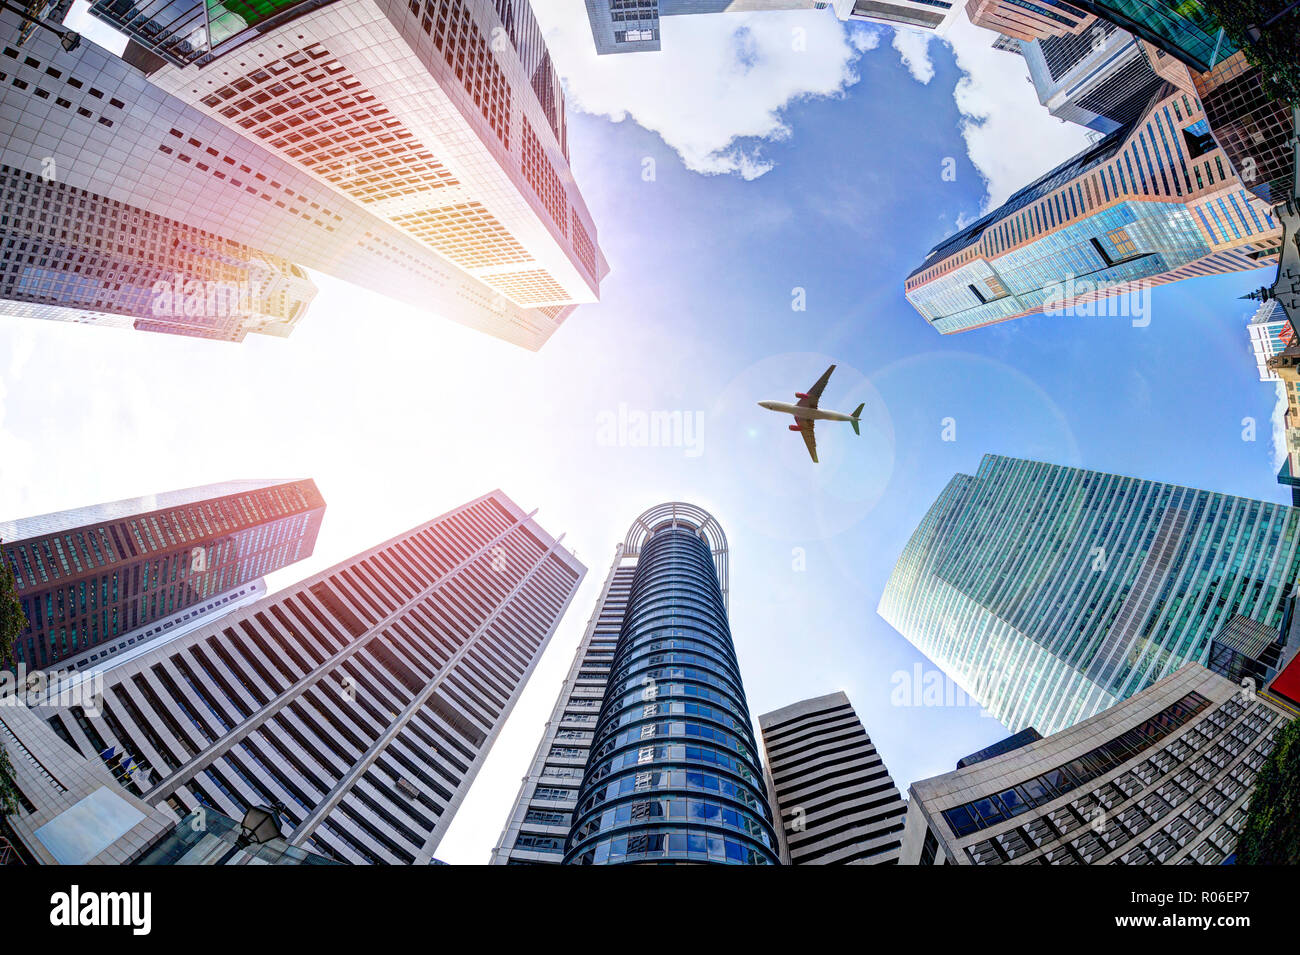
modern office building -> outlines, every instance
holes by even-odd
[[[61,740],[60,759],[72,753],[119,768],[119,790],[175,823],[201,807],[238,820],[249,806],[282,804],[286,844],[347,863],[427,864],[586,571],[584,567],[537,523],[497,490],[288,588],[174,639],[156,642],[71,678],[100,690],[95,713],[80,707],[34,705],[33,710]],[[29,773],[27,800],[36,809],[13,825],[32,852],[48,850],[36,831],[67,807],[44,775]],[[65,698],[72,680],[51,688],[50,699]]]
[[[764,12],[831,8],[841,20],[860,20],[888,25],[896,28],[932,32],[943,35],[958,13],[959,5],[948,0],[586,0],[586,8],[597,54],[648,52],[661,50],[660,22],[664,17],[717,13]]]
[[[1277,736],[1291,715],[1266,696],[1243,692],[1242,687],[1196,664],[1188,664],[1137,695],[1062,732],[948,774],[915,783],[911,787],[901,862],[908,864],[996,865],[1001,864],[1094,865],[1101,864],[1220,864],[1233,855],[1246,820],[1255,777],[1271,753]]]
[[[1039,100],[1053,116],[1106,134],[1132,123],[1142,115],[1166,81],[1167,70],[1158,71],[1160,51],[1105,21],[1096,21],[1090,29],[1078,33],[1044,37],[1021,45]],[[1175,64],[1181,71],[1184,92],[1193,90],[1186,67]]]
[[[639,519],[623,542],[616,546],[615,556],[535,754],[503,832],[492,855],[491,864],[561,864],[578,791],[591,750],[592,742],[635,572],[643,519]]]
[[[1238,52],[1219,63],[1211,70],[1194,75],[1195,85],[1214,135],[1248,189],[1270,204],[1277,204],[1296,194],[1295,145],[1296,128],[1293,108],[1266,95],[1261,82],[1261,70],[1247,62],[1244,53]]]
[[[1032,726],[1046,736],[1080,722],[1138,692],[1188,662],[1206,662],[1213,639],[1229,628],[1248,626],[1275,638],[1282,632],[1300,566],[1300,509],[1153,481],[986,454],[975,476],[956,474],[918,526],[891,574],[878,609],[884,618],[1012,732]]]
[[[206,17],[203,0],[163,4],[97,3],[93,12],[133,38],[122,59],[88,42],[69,53],[42,30],[21,48],[0,47],[8,81],[0,89],[0,163],[27,174],[53,169],[58,183],[187,226],[299,268],[317,270],[536,350],[580,303],[596,301],[600,278],[607,272],[594,225],[569,170],[564,105],[557,75],[526,3],[498,7],[489,0],[433,0],[413,10],[397,0],[357,0],[248,8],[253,24],[207,50],[213,30],[164,29],[164,18],[185,12]],[[0,32],[17,33],[19,17],[0,13]],[[196,42],[204,49],[192,57],[183,47]]]
[[[62,183],[33,172],[0,165],[0,314],[86,323],[239,342],[250,332],[286,337],[316,294],[315,286],[298,266],[184,224]]]
[[[772,794],[772,804],[780,823],[782,862],[789,864],[897,864],[907,807],[878,753],[843,691],[792,704],[759,717]]]
[[[1191,277],[1276,266],[1282,231],[1267,206],[1247,190],[1214,138],[1197,97],[1166,84],[1138,120],[1112,133],[1013,195],[1007,202],[935,247],[904,283],[908,300],[941,334],[963,331],[1032,314],[1122,316],[1138,323],[1149,321],[1150,287]]]
[[[564,863],[573,864],[674,863],[778,864],[779,847],[728,622],[728,546],[719,522],[696,505],[666,502],[639,515],[621,544],[559,700],[492,861],[497,864]]]
[[[29,669],[85,667],[264,593],[263,576],[312,555],[326,505],[313,481],[242,480],[208,485],[4,522],[0,526],[4,555],[14,572],[18,596],[28,624],[15,641],[14,659]]]
[[[1045,37],[1084,33],[1101,20],[1115,25],[1179,60],[1193,70],[1208,70],[1237,51],[1200,0],[1073,0],[1069,3],[1025,0],[967,0],[967,12],[972,23],[1027,42]]]
[[[1252,351],[1261,381],[1281,381],[1275,370],[1268,367],[1268,361],[1282,352],[1292,339],[1293,333],[1281,304],[1274,300],[1269,300],[1262,303],[1247,326]]]

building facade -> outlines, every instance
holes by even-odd
[[[1256,695],[1198,665],[1190,664],[1114,707],[1054,735],[950,773],[911,786],[902,857],[904,864],[998,865],[1003,864],[1094,865],[1103,864],[1219,864],[1233,856],[1246,819],[1255,777],[1270,755],[1277,736],[1292,715],[1266,697]]]
[[[907,300],[942,334],[963,331],[1032,314],[1121,316],[1139,323],[1149,320],[1150,287],[1191,277],[1276,266],[1282,231],[1267,205],[1250,193],[1213,137],[1198,97],[1165,84],[1138,120],[1114,132],[1013,195],[1006,203],[935,247],[905,282]]]
[[[640,514],[617,551],[611,571],[492,861],[497,864],[563,863],[572,864],[675,863],[777,864],[779,847],[727,617],[729,551],[724,533],[712,515],[688,503],[665,503]]]
[[[312,554],[326,505],[312,480],[274,481],[247,480],[215,484],[0,523],[4,555],[13,570],[27,626],[14,642],[14,660],[29,669],[84,667],[265,591],[262,577]]]
[[[1198,71],[1208,70],[1237,51],[1199,0],[1073,0],[1069,3],[1025,0],[967,0],[967,12],[972,23],[1027,42],[1045,37],[1084,33],[1100,23],[1117,26]]]
[[[298,266],[184,224],[62,183],[37,173],[0,165],[0,314],[95,324],[238,342],[251,332],[283,337],[288,336],[316,294],[316,287]]]
[[[1283,308],[1276,300],[1271,299],[1262,303],[1256,311],[1247,327],[1252,351],[1261,381],[1281,381],[1277,371],[1268,366],[1269,359],[1279,355],[1292,340],[1293,334]]]
[[[960,8],[948,0],[586,0],[587,13],[597,54],[607,54],[657,51],[661,49],[660,23],[664,17],[717,13],[762,12],[816,9],[832,9],[841,20],[860,20],[888,25],[899,28],[944,34]]]
[[[1293,110],[1285,104],[1269,98],[1263,90],[1260,70],[1246,60],[1244,53],[1237,52],[1206,72],[1194,74],[1195,84],[1214,134],[1248,189],[1266,202],[1275,205],[1294,195],[1296,186],[1295,145],[1296,126]]]
[[[1044,37],[1021,45],[1039,100],[1053,116],[1107,134],[1131,123],[1140,117],[1163,86],[1165,78],[1153,62],[1160,52],[1106,21],[1096,21],[1089,29],[1079,33]],[[1183,67],[1184,87],[1190,90],[1192,81]]]
[[[955,475],[914,532],[889,579],[879,606],[880,615],[1013,732],[1031,726],[1046,736],[1084,720],[1151,685],[1188,662],[1206,662],[1214,638],[1226,629],[1247,624],[1275,637],[1282,631],[1300,566],[1300,511],[1293,507],[1129,477],[986,454],[975,475]]]
[[[237,820],[249,806],[280,804],[287,845],[350,864],[427,864],[585,573],[585,568],[527,514],[497,490],[288,588],[183,635],[147,646],[142,652],[75,675],[80,682],[95,681],[101,697],[93,713],[84,707],[36,706],[32,709],[63,741],[61,750],[130,771],[119,774],[122,791],[175,822],[203,807]],[[26,797],[37,810],[27,830],[36,852],[42,800],[35,790]],[[50,700],[69,697],[67,683],[50,689]]]
[[[509,818],[491,858],[491,864],[561,864],[580,784],[590,751],[636,567],[636,543],[634,539],[620,543],[586,629]]]
[[[633,530],[637,564],[590,750],[577,795],[564,860],[566,864],[695,863],[762,865],[779,863],[779,846],[728,621],[728,544],[714,517],[690,505],[668,504],[644,513]]]
[[[907,806],[845,694],[840,692],[798,702],[759,717],[772,794],[772,803],[781,827],[782,861],[789,864],[897,864]]]
[[[4,70],[14,80],[0,88],[0,110],[8,134],[0,135],[0,163],[27,174],[55,168],[59,183],[197,229],[302,268],[316,270],[536,350],[578,305],[595,301],[606,267],[591,218],[569,170],[564,104],[557,76],[526,3],[500,6],[488,0],[433,0],[414,9],[395,0],[341,0],[324,6],[308,1],[265,16],[208,50],[211,31],[173,31],[204,48],[194,57],[167,40],[159,18],[185,9],[206,17],[203,1],[174,4],[97,4],[94,12],[133,38],[122,59],[88,42],[70,53],[39,31],[22,48],[4,47]],[[4,11],[0,28],[16,35],[19,17]]]

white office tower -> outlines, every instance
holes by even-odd
[[[789,864],[897,864],[907,806],[847,697],[842,691],[792,704],[759,717],[774,811],[781,822],[782,862]]]
[[[31,710],[65,741],[47,757],[40,733],[23,749],[47,767],[66,765],[74,755],[109,766],[121,789],[109,801],[165,812],[174,823],[203,807],[237,821],[249,807],[280,805],[286,844],[345,863],[427,864],[585,573],[585,568],[537,523],[497,490],[301,582],[175,639],[145,646],[144,652],[75,674],[80,685],[100,681],[96,706],[37,706]],[[40,832],[78,800],[94,796],[95,783],[19,766],[18,783],[30,808],[9,822],[31,852],[46,861],[60,861]],[[21,744],[22,724],[4,711],[0,718]],[[150,848],[142,838],[128,856]]]
[[[573,809],[588,757],[636,567],[635,525],[627,540],[616,546],[615,556],[527,775],[491,860],[492,864],[561,864]]]
[[[21,174],[43,175],[101,198],[192,227],[305,268],[317,270],[532,349],[539,348],[577,304],[597,301],[599,280],[607,271],[592,221],[569,169],[563,91],[527,4],[498,5],[488,0],[348,0],[250,4],[238,17],[243,26],[212,45],[236,20],[206,24],[211,9],[200,0],[152,3],[95,3],[92,12],[133,38],[122,59],[87,42],[71,53],[41,31],[20,48],[4,47],[0,65],[13,81],[0,85],[0,162]],[[16,35],[18,16],[4,12],[0,22]]]

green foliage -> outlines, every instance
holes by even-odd
[[[0,547],[0,670],[12,664],[13,645],[18,635],[26,626],[27,622],[16,593],[17,587],[12,570]],[[0,818],[16,812],[18,808],[17,794],[13,782],[13,771],[6,749],[0,743]]]
[[[1237,862],[1241,864],[1262,865],[1300,865],[1300,721],[1292,721],[1279,735],[1276,747],[1256,778],[1249,815],[1237,848]]]
[[[0,548],[0,668],[9,667],[13,662],[12,654],[14,644],[19,634],[28,625],[16,592],[17,586],[11,566]]]
[[[1270,18],[1282,12],[1293,0],[1203,0],[1203,6],[1223,28],[1227,37],[1243,52],[1250,63],[1260,68],[1263,91],[1272,99],[1294,106],[1300,105],[1300,5],[1288,11],[1269,27],[1263,26]],[[1261,30],[1260,40],[1252,42],[1248,37],[1247,27],[1258,26]]]

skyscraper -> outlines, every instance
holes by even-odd
[[[885,24],[899,28],[935,32],[942,35],[956,16],[958,6],[948,0],[586,0],[586,8],[597,54],[647,52],[661,50],[660,22],[663,17],[703,14],[800,10],[832,8],[840,20],[862,20]]]
[[[493,859],[496,864],[678,862],[776,864],[779,848],[727,618],[729,550],[721,528],[712,516],[691,504],[665,503],[638,516],[618,550],[597,605]]]
[[[133,37],[123,60],[87,42],[71,54],[41,32],[6,53],[13,80],[0,90],[0,111],[14,132],[0,143],[0,163],[28,174],[51,170],[59,183],[208,233],[302,268],[319,270],[535,350],[579,304],[595,301],[606,267],[589,213],[570,174],[562,90],[527,4],[496,5],[488,0],[434,0],[412,9],[396,0],[341,0],[332,4],[248,7],[249,25],[212,46],[217,26],[191,29],[182,14],[206,17],[203,0],[184,0],[177,4],[100,3],[93,11]],[[4,11],[0,23],[16,32],[18,17]]]
[[[1243,693],[1240,686],[1194,663],[1183,667],[1129,699],[1074,726],[1014,750],[912,785],[901,861],[906,864],[1000,865],[1005,864],[1095,865],[1102,864],[1219,864],[1235,853],[1256,779],[1290,714],[1267,698]]]
[[[0,523],[4,555],[14,572],[18,595],[28,624],[14,643],[14,661],[31,669],[83,667],[264,592],[261,577],[312,554],[326,505],[313,481],[244,480],[215,484]]]
[[[1113,24],[1149,43],[1195,70],[1207,70],[1237,51],[1200,0],[1071,0],[1070,4],[1047,0],[1037,3],[1026,0],[968,0],[967,9],[971,23],[1027,41],[1045,37],[1078,34],[1091,29],[1101,20]]]
[[[1021,45],[1039,99],[1052,115],[1109,134],[1139,118],[1165,83],[1165,75],[1157,71],[1157,50],[1105,21],[1097,21],[1090,30],[1061,36],[1047,36]],[[1180,67],[1184,92],[1192,91],[1191,79],[1184,67]]]
[[[1278,373],[1268,367],[1268,360],[1276,356],[1285,348],[1292,338],[1292,331],[1281,304],[1274,300],[1268,300],[1259,306],[1247,327],[1253,354],[1261,381],[1280,381]]]
[[[1295,142],[1296,130],[1293,109],[1285,103],[1270,98],[1263,89],[1261,70],[1248,62],[1244,53],[1238,52],[1207,71],[1193,76],[1213,133],[1249,190],[1271,204],[1277,204],[1295,194]]]
[[[781,824],[782,861],[794,864],[896,864],[901,843],[907,806],[843,691],[789,705],[758,717],[772,786],[773,807]]]
[[[1300,509],[1152,481],[986,454],[975,476],[956,474],[920,523],[896,564],[880,601],[879,614],[1012,731],[1031,726],[1048,736],[1131,696],[1189,661],[1206,662],[1214,637],[1231,627],[1257,630],[1266,643],[1281,632],[1300,567]]]
[[[0,165],[0,314],[86,323],[240,342],[248,332],[287,337],[316,293],[316,287],[296,265],[184,224],[35,174]]]
[[[1137,121],[1115,131],[1013,195],[1007,202],[935,247],[904,283],[908,300],[940,333],[953,333],[1035,313],[1112,314],[1147,322],[1148,287],[1186,278],[1276,265],[1281,233],[1266,204],[1247,192],[1222,149],[1215,142],[1197,97],[1166,84]]]
[[[120,782],[129,797],[179,820],[202,806],[237,820],[249,806],[281,804],[287,845],[349,863],[427,864],[586,571],[582,564],[500,491],[494,491],[290,587],[176,638],[157,643],[76,677],[103,681],[98,715],[68,708],[36,707],[70,753],[132,767]],[[39,842],[36,831],[69,800],[55,791],[46,816],[36,795],[24,838]]]

